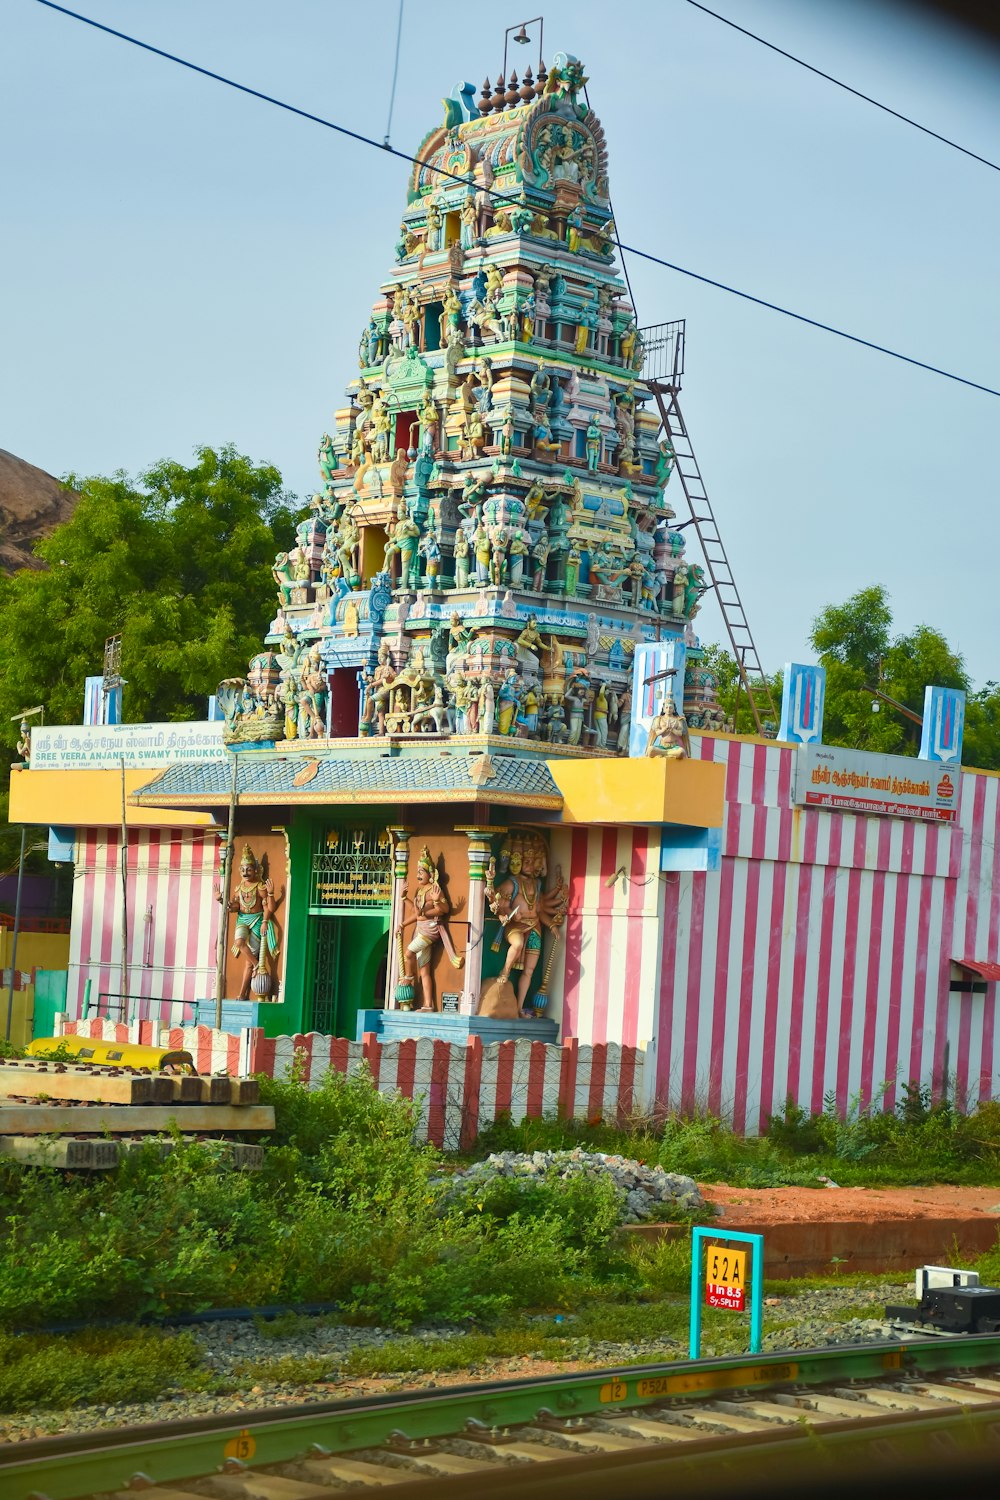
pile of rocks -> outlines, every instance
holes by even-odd
[[[688,1212],[696,1212],[704,1208],[704,1199],[691,1178],[621,1156],[575,1150],[539,1151],[531,1153],[500,1152],[455,1173],[450,1178],[446,1201],[451,1202],[471,1189],[498,1178],[509,1178],[539,1181],[580,1177],[606,1177],[612,1182],[621,1200],[621,1223],[635,1223],[660,1216],[664,1205],[671,1205]]]

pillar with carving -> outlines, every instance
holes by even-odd
[[[396,995],[397,987],[406,971],[400,960],[400,945],[399,930],[405,919],[405,897],[408,873],[409,851],[409,840],[413,832],[412,827],[405,825],[390,825],[388,829],[394,844],[394,873],[390,928],[389,961],[387,968],[386,1009],[397,1009]]]
[[[480,825],[455,828],[457,833],[465,833],[468,839],[468,858],[469,872],[466,957],[464,988],[460,1004],[460,1014],[475,1015],[478,1010],[482,980],[483,939],[486,906],[485,889],[486,870],[492,851],[492,838],[506,830]]]

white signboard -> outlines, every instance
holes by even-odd
[[[31,731],[30,769],[34,770],[119,769],[123,760],[126,769],[164,766],[176,763],[224,759],[226,755],[222,741],[224,720],[172,723],[35,727]]]
[[[796,753],[795,798],[796,803],[833,810],[897,816],[949,823],[957,822],[961,770],[934,762],[812,744],[800,747]]]

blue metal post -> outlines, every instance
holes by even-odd
[[[713,1228],[697,1227],[692,1230],[692,1264],[689,1342],[689,1356],[693,1361],[700,1358],[702,1322],[702,1250],[705,1240],[747,1243],[751,1248],[751,1301],[750,1354],[761,1353],[763,1316],[763,1290],[764,1244],[763,1235]]]

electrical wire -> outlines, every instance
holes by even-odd
[[[698,0],[686,0],[690,5],[727,26],[858,98],[972,159],[996,171],[1000,171],[1000,165],[950,139],[838,79],[704,5]]]
[[[452,172],[425,159],[417,157],[270,95],[148,43],[50,0],[35,0],[41,5],[242,93],[365,145],[370,146],[457,183],[479,189],[473,179]],[[619,241],[619,249],[661,267],[840,338],[967,387],[1000,398],[1000,391],[794,311]],[[521,202],[517,197],[488,190],[493,202],[516,205]]]
[[[383,143],[384,147],[389,147],[392,121],[399,66],[404,0],[399,0],[396,43],[386,131]]]

